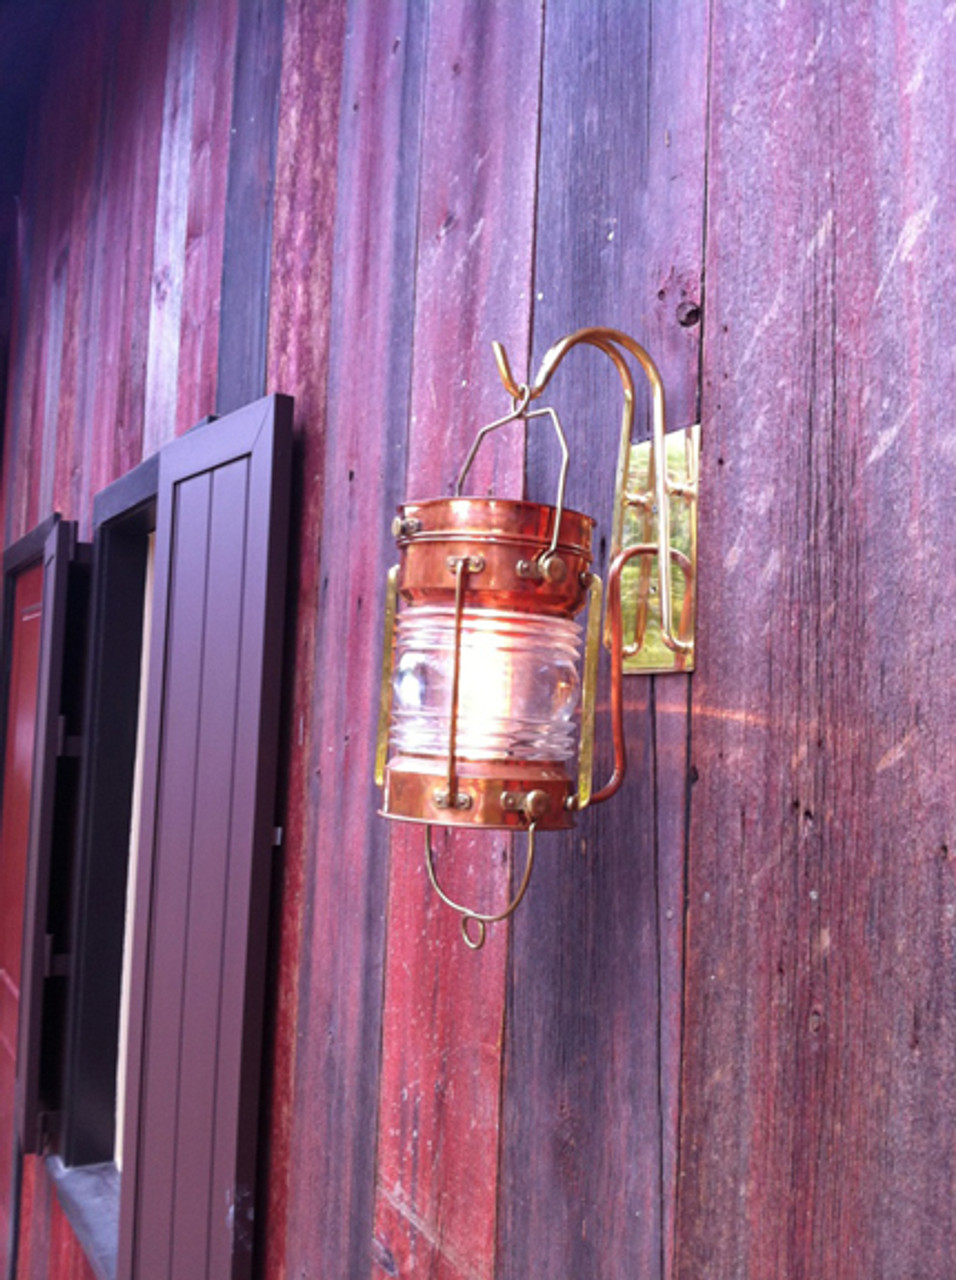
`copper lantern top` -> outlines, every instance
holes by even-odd
[[[455,592],[454,563],[467,556],[477,569],[469,575],[468,595],[472,605],[533,613],[572,616],[585,606],[594,522],[591,517],[564,508],[560,515],[560,526],[554,538],[556,508],[545,504],[498,498],[454,497],[406,503],[400,507],[393,528],[402,557],[399,591],[408,604],[452,600]]]

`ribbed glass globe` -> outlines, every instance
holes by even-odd
[[[456,756],[463,760],[568,761],[574,754],[574,715],[580,695],[581,626],[572,619],[467,607],[463,610]],[[455,613],[453,605],[415,605],[402,610],[397,623],[393,713],[390,740],[392,748],[402,754],[441,757],[447,755],[453,674]]]

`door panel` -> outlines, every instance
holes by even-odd
[[[6,740],[0,820],[0,1273],[6,1269],[10,1219],[14,1105],[24,896],[29,829],[40,644],[43,573],[42,563],[25,568],[15,579]]]

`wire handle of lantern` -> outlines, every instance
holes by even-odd
[[[478,432],[469,450],[457,479],[455,493],[459,498],[465,480],[480,446],[488,434],[516,420],[522,419],[526,421],[536,418],[546,417],[550,419],[558,440],[562,459],[559,472],[557,497],[555,504],[555,517],[549,547],[538,558],[538,563],[544,568],[556,554],[563,514],[570,455],[565,434],[559,418],[553,407],[547,406],[532,410],[528,408],[532,395],[531,388],[521,383],[512,394],[512,412],[482,427]]]

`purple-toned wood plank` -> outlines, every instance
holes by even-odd
[[[950,1274],[956,1237],[952,1191],[956,1108],[951,1082],[956,1043],[956,1004],[951,981],[956,893],[952,864],[956,655],[951,642],[956,580],[943,533],[956,484],[956,457],[946,423],[956,383],[952,359],[956,180],[951,161],[953,114],[948,72],[956,55],[956,27],[925,7],[750,10],[719,0],[714,9],[703,405],[706,439],[701,536],[701,656],[694,684],[688,951],[678,1275],[840,1276],[840,1280]]]
[[[145,389],[143,455],[151,454],[176,434],[177,390],[185,265],[193,108],[197,57],[196,34],[198,0],[182,0],[172,6],[165,80],[152,267],[150,316]]]
[[[379,614],[386,568],[394,551],[387,543],[390,512],[401,496],[409,381],[424,19],[421,7],[398,4],[352,7],[345,36],[338,143],[332,318],[324,467],[315,440],[307,440],[305,492],[322,483],[321,528],[313,497],[303,507],[302,577],[315,583],[306,561],[321,549],[315,658],[305,677],[313,680],[308,720],[300,707],[293,730],[301,743],[303,722],[313,724],[308,793],[294,782],[291,798],[311,810],[311,830],[301,809],[293,814],[309,853],[304,888],[303,961],[298,994],[298,1045],[290,1169],[309,1172],[309,1177],[292,1175],[289,1190],[286,1273],[352,1277],[369,1274],[373,1213],[376,1112],[382,992],[382,960],[387,839],[371,777],[379,664]],[[328,151],[309,152],[312,123],[303,118],[288,139],[302,166],[297,181],[276,197],[277,227],[282,224],[283,288],[272,309],[276,338],[283,340],[300,315],[311,338],[325,335],[319,318],[326,299],[295,266],[311,243],[308,191],[318,193],[318,216],[327,215],[332,190],[323,179]],[[298,380],[307,368],[310,346],[293,339],[279,365]],[[323,49],[331,30],[309,21],[305,31]],[[310,625],[311,589],[302,602],[302,627]],[[313,375],[305,382],[317,399],[322,385]],[[323,89],[310,68],[306,81],[318,95]],[[312,402],[317,426],[322,424],[321,404]]]
[[[193,37],[196,44],[195,82],[193,95],[191,154],[185,236],[185,254],[178,372],[176,433],[186,430],[215,408],[227,175],[237,23],[237,0],[219,0],[198,6]]]
[[[6,393],[4,406],[3,473],[4,482],[0,489],[0,511],[2,515],[3,543],[5,549],[14,541],[13,524],[15,518],[13,488],[19,449],[20,425],[26,361],[25,313],[30,281],[30,240],[22,210],[23,196],[29,188],[24,184],[20,203],[16,206],[14,231],[15,245],[10,269],[15,276],[10,321],[10,335],[6,376]]]
[[[676,1158],[686,754],[686,677],[653,696],[648,677],[633,677],[624,685],[630,769],[624,787],[607,805],[582,815],[575,832],[547,837],[547,854],[516,925],[514,975],[509,1005],[500,1273],[515,1278],[533,1273],[660,1276],[668,1270]],[[536,245],[534,343],[536,359],[560,336],[590,323],[618,326],[647,347],[664,375],[673,425],[686,425],[695,417],[699,335],[693,310],[699,303],[703,224],[706,14],[702,7],[652,5],[636,14],[631,4],[609,3],[589,8],[551,6],[546,11]],[[599,519],[594,568],[600,573],[609,532],[621,404],[621,384],[605,356],[585,350],[572,353],[545,396],[563,415],[572,455],[568,501]],[[528,435],[529,495],[553,502],[558,461],[551,442]],[[598,714],[598,776],[608,770],[609,725],[605,692]],[[647,398],[638,369],[638,423],[646,422]]]
[[[261,1186],[265,1215],[262,1249],[265,1275],[285,1280],[288,1256],[308,1260],[314,1241],[302,1241],[298,1227],[312,1222],[313,1202],[308,1195],[296,1200],[304,1158],[301,1143],[309,1141],[295,1112],[299,992],[302,971],[306,875],[313,855],[314,826],[312,754],[312,718],[316,689],[316,632],[318,624],[324,464],[338,130],[345,18],[344,3],[319,6],[305,0],[284,6],[282,72],[279,93],[266,381],[270,387],[294,388],[297,462],[294,472],[290,577],[295,603],[288,621],[286,648],[286,696],[283,711],[283,846],[276,854],[273,917],[273,960],[267,1030],[266,1083],[270,1120]],[[290,1215],[298,1211],[297,1230],[287,1234]],[[331,1233],[342,1232],[344,1224],[335,1221]]]
[[[96,388],[109,364],[103,357],[110,348],[110,320],[103,321],[102,285],[107,259],[105,248],[107,177],[110,164],[111,96],[110,16],[102,9],[86,21],[75,18],[60,31],[61,72],[57,79],[57,100],[50,104],[55,119],[64,123],[56,166],[62,177],[51,194],[62,239],[56,269],[68,270],[62,385],[60,389],[56,471],[56,508],[75,514],[85,533],[90,530],[92,502],[89,481],[95,438],[103,428],[94,418]]]
[[[22,389],[25,397],[18,406],[17,457],[19,499],[25,522],[16,532],[21,534],[40,521],[40,490],[45,455],[48,471],[55,446],[55,415],[46,451],[44,411],[48,381],[59,382],[60,351],[49,351],[47,324],[50,297],[57,255],[57,244],[62,234],[62,215],[50,193],[41,188],[33,225],[30,230],[38,251],[34,266],[29,303],[30,320],[24,330],[26,382]],[[52,134],[54,152],[62,152],[61,131],[47,108],[43,121],[46,131]]]
[[[104,483],[118,478],[150,452],[144,431],[150,323],[153,293],[152,265],[158,194],[166,64],[171,17],[169,0],[160,0],[156,5],[122,5],[117,32],[116,111],[119,127],[112,151],[116,158],[112,167],[118,184],[109,241],[121,262],[118,291],[110,288],[109,295],[119,310],[119,347],[115,377],[105,381],[115,384],[108,452],[101,465]]]
[[[499,338],[519,365],[528,356],[541,11],[498,3],[464,3],[434,9],[429,22],[420,191],[414,346],[407,493],[419,497],[449,493],[477,429],[511,408],[491,360],[490,343]],[[461,939],[457,918],[439,903],[423,872],[424,834],[420,828],[392,834],[376,1207],[376,1250],[407,1268],[454,1276],[494,1276],[499,1195],[498,1154],[501,1137],[502,1046],[509,926],[492,927],[483,954],[472,955]],[[497,831],[442,839],[441,874],[458,894],[488,910],[502,909],[511,884],[510,840]],[[477,461],[471,491],[521,496],[521,428],[493,440]]]
[[[78,350],[76,384],[63,392],[69,403],[69,416],[63,423],[64,433],[74,438],[75,446],[67,461],[71,486],[80,490],[78,509],[81,528],[89,529],[94,494],[117,476],[111,466],[117,433],[117,403],[127,361],[136,356],[122,327],[128,303],[125,293],[129,240],[135,234],[133,201],[135,181],[132,158],[134,137],[150,124],[151,83],[158,83],[161,97],[165,44],[157,71],[148,77],[140,64],[150,46],[142,39],[146,27],[125,9],[107,19],[106,47],[100,57],[84,59],[83,69],[92,81],[101,83],[101,119],[95,132],[98,147],[86,218],[77,224],[74,242],[86,250],[81,289],[70,334]],[[137,84],[136,111],[127,94],[131,69]]]
[[[49,209],[38,148],[31,146],[28,151],[23,190],[31,195],[32,217],[21,211],[18,241],[18,311],[11,354],[13,371],[9,423],[5,432],[4,478],[7,495],[5,530],[7,547],[37,522],[35,515],[36,504],[31,501],[34,477],[33,457],[36,428],[40,420],[38,387],[42,357],[42,311],[44,296],[42,282],[46,277]],[[30,134],[33,142],[41,135],[35,119]]]
[[[238,8],[230,131],[220,303],[216,413],[225,414],[263,394],[268,354],[269,297],[276,154],[285,0],[244,0]]]
[[[64,357],[64,323],[67,300],[67,252],[60,252],[55,262],[47,293],[47,309],[44,327],[45,349],[40,430],[42,435],[38,491],[38,505],[41,512],[48,513],[56,509],[70,509],[70,504],[54,499],[58,454],[58,439],[69,439],[67,433],[59,437],[58,426],[61,410],[68,415],[69,399],[61,396],[61,384],[68,365]]]
[[[637,337],[651,353],[664,379],[668,427],[679,430],[699,420],[699,385],[705,202],[707,95],[710,20],[704,6],[675,5],[665,0],[651,5],[647,175],[639,193],[643,223],[638,264],[632,268],[642,307]],[[679,1148],[685,885],[689,754],[689,698],[693,679],[675,674],[654,680],[654,724],[657,900],[659,963],[659,1050],[660,1056],[662,1277],[673,1275]]]
[[[501,340],[518,368],[525,363],[530,342],[530,305],[540,16],[530,12],[519,14],[502,0],[482,5],[463,0],[432,15],[429,36],[416,283],[415,331],[407,497],[420,498],[450,493],[477,429],[512,408],[491,359],[491,341]],[[518,498],[522,493],[521,430],[517,427],[491,437],[477,458],[469,480],[469,491]]]

